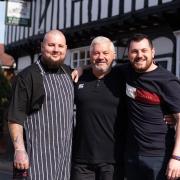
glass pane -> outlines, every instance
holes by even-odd
[[[73,53],[73,60],[77,60],[78,56],[78,54],[77,53]]]
[[[77,61],[74,61],[73,63],[73,67],[76,68],[77,66]]]
[[[89,51],[87,51],[87,58],[90,58]]]
[[[88,66],[90,64],[90,60],[87,60],[86,63]]]
[[[84,60],[80,60],[82,61],[79,61],[79,66],[85,65],[85,61]]]
[[[164,60],[165,61],[157,61],[158,63],[159,64],[163,67],[167,69],[168,62]]]
[[[85,57],[85,51],[80,51],[80,59],[84,59]]]

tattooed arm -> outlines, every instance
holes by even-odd
[[[175,116],[176,122],[176,129],[175,144],[172,155],[176,157],[175,158],[171,158],[168,165],[166,173],[167,175],[167,179],[169,180],[173,179],[174,180],[179,178],[180,176],[180,158],[179,160],[180,156],[180,113],[176,113],[178,114],[173,114],[174,118]]]
[[[15,168],[20,169],[28,169],[29,167],[29,161],[27,153],[25,148],[23,136],[23,126],[22,126],[19,124],[11,122],[8,123],[9,130],[13,143],[15,151],[14,156],[14,164]]]

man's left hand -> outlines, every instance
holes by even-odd
[[[167,180],[178,180],[179,177],[180,179],[180,161],[176,160],[171,158],[168,165],[166,172]]]

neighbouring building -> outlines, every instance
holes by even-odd
[[[68,51],[68,55],[65,62],[73,67],[89,63],[89,45],[92,39],[93,38],[99,35],[107,36],[115,43],[118,57],[117,58],[117,62],[121,62],[125,59],[127,59],[127,54],[126,50],[127,40],[133,33],[147,33],[153,40],[154,45],[156,49],[156,54],[155,59],[168,69],[180,77],[180,0],[45,0],[31,0],[31,26],[27,27],[23,26],[6,25],[5,32],[6,36],[5,39],[6,49],[15,59],[17,66],[17,70],[20,70],[34,62],[37,58],[40,51],[40,43],[43,37],[44,33],[52,29],[60,29],[65,33],[69,50]]]
[[[5,52],[5,49],[4,44],[0,44],[0,66],[4,71],[6,69],[15,68],[15,61],[13,57]]]
[[[10,147],[9,135],[7,125],[6,112],[7,114],[7,108],[11,92],[10,84],[10,80],[14,77],[14,73],[15,63],[14,58],[6,53],[5,54],[4,44],[0,44],[0,156],[7,157],[9,152],[7,146]]]

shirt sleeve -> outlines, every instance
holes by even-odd
[[[8,121],[12,121],[19,124],[23,125],[23,123],[27,116],[28,98],[27,87],[23,79],[19,76],[18,75],[13,83],[13,90],[11,99],[8,111]]]
[[[179,113],[180,111],[180,82],[176,77],[172,77],[168,79],[164,85],[162,89],[163,93],[162,92],[163,100],[164,100],[167,107],[171,114],[172,113]]]

